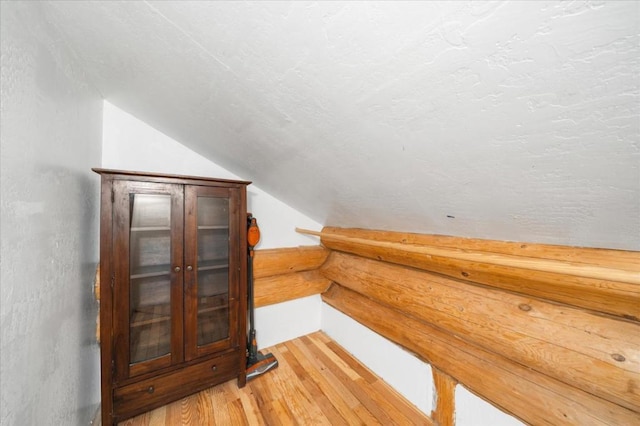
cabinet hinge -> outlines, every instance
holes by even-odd
[[[112,274],[111,281],[111,288],[115,287],[114,286],[115,280],[115,274]]]
[[[111,362],[111,374],[113,378],[115,375],[115,362],[113,359]]]
[[[113,188],[111,188],[111,202],[114,203],[115,199],[115,192]]]

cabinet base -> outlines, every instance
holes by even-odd
[[[113,424],[182,398],[207,388],[224,382],[240,375],[238,356],[238,351],[221,356],[207,359],[202,362],[162,375],[123,386],[114,388],[113,409],[114,413]]]

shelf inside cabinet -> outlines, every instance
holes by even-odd
[[[230,226],[226,225],[198,225],[198,230],[228,230]]]
[[[160,305],[151,305],[137,308],[132,314],[130,324],[130,349],[131,363],[143,362],[163,356],[170,353],[171,325],[170,304],[162,304]]]
[[[199,297],[198,310],[198,314],[210,312],[222,309],[228,308],[228,294],[225,292],[217,294],[203,297]]]
[[[202,261],[198,261],[198,271],[203,271],[221,269],[228,269],[228,258],[221,258],[219,259],[214,259]]]
[[[170,305],[166,304],[161,305],[154,305],[142,307],[138,307],[137,310],[133,311],[130,322],[130,327],[133,328],[159,323],[164,321],[168,321],[171,319],[170,314]]]
[[[130,276],[131,279],[136,279],[167,275],[171,272],[169,264],[162,264],[160,265],[154,265],[138,267]]]
[[[137,226],[135,227],[131,227],[130,230],[132,232],[149,232],[166,231],[170,231],[170,227],[158,226]]]

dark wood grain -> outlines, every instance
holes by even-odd
[[[240,387],[246,383],[246,185],[250,182],[186,176],[94,169],[102,178],[101,194],[100,305],[102,423],[108,425],[234,377]],[[197,265],[198,261],[196,202],[198,196],[223,198],[229,202],[228,275],[228,288],[223,299],[214,301],[225,306],[213,306],[213,297],[204,298],[212,321],[224,321],[223,327],[208,323],[198,331],[196,327],[198,319]],[[153,225],[132,230],[132,197],[136,194],[167,195],[171,208],[169,223],[161,226]],[[155,233],[153,238],[167,239],[166,243],[159,242],[140,259],[129,255],[146,237],[131,237],[132,232]],[[224,330],[225,336],[212,343],[198,345],[198,333],[219,337],[220,330]],[[131,301],[144,293],[146,302],[133,311]],[[171,417],[184,417],[182,411],[172,411]],[[168,285],[168,292],[157,289],[153,286]],[[163,254],[159,247],[165,247],[169,254]],[[139,343],[134,350],[130,350],[131,344]],[[230,417],[239,418],[237,412]]]

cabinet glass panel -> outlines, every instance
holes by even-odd
[[[171,232],[170,228],[171,208],[171,197],[167,195],[145,194],[130,194],[131,221],[130,226],[130,323],[130,360],[132,364],[156,358],[170,353],[171,323],[170,297],[171,281],[170,267],[171,257]]]
[[[198,269],[197,273],[198,305],[197,328],[198,346],[203,346],[229,337],[229,306],[228,302],[229,288],[229,273],[228,269],[229,255],[229,202],[228,198],[204,197],[198,197],[197,207],[198,231],[197,237],[198,245]]]

